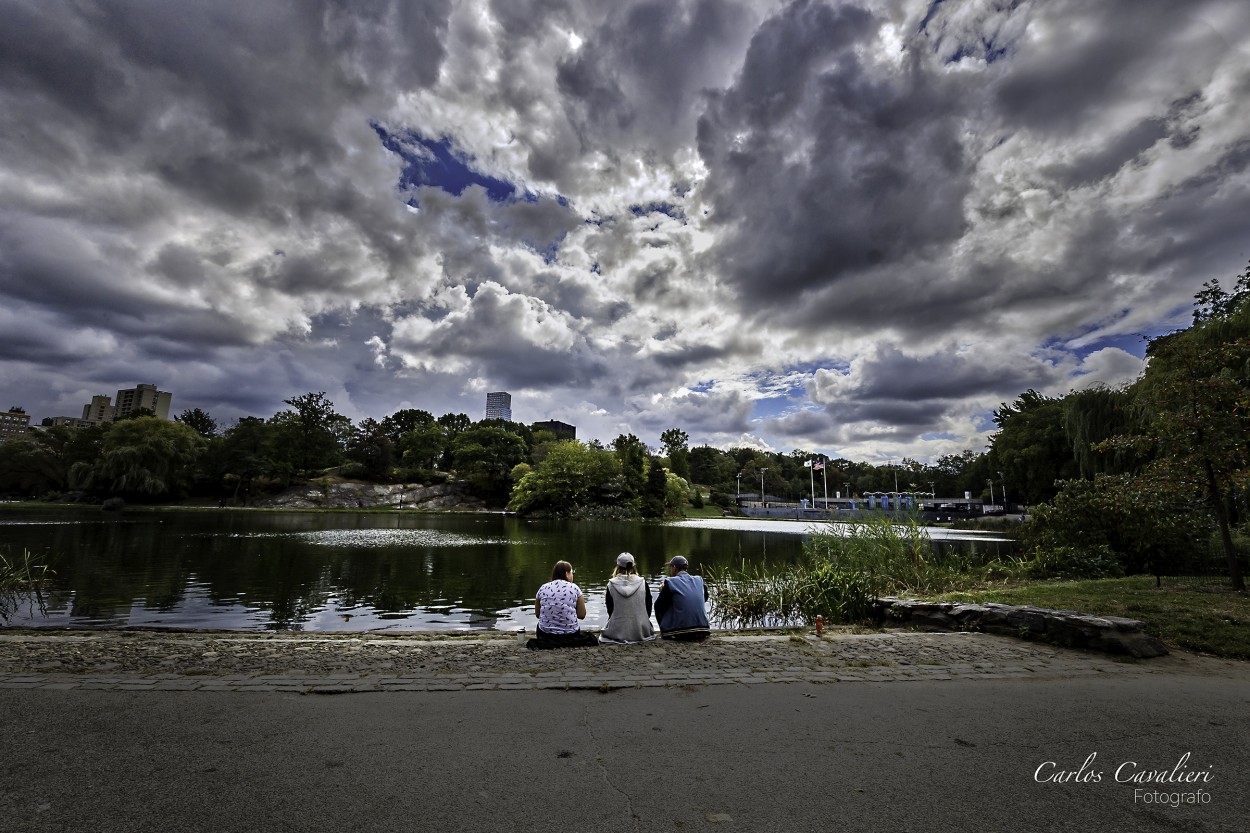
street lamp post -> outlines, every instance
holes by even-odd
[[[764,473],[768,470],[766,466],[759,469],[761,486],[760,498],[761,508],[765,508],[764,491]]]
[[[994,498],[993,482],[992,478],[987,478],[987,483],[989,487],[990,493],[990,506],[996,505]]]
[[[744,473],[740,472],[736,475],[737,485],[737,489],[736,496],[740,498],[741,490],[741,479]]]
[[[1005,479],[1002,471],[998,472],[1000,480],[1000,489],[1004,504],[1004,512],[1006,512],[1008,503],[1006,494]]]

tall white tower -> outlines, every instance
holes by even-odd
[[[487,394],[485,419],[500,419],[512,422],[511,399],[510,394],[506,392],[491,392]]]

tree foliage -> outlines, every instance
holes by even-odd
[[[624,484],[617,455],[607,451],[591,449],[578,441],[563,441],[550,445],[544,458],[521,477],[512,493],[509,508],[523,515],[543,514],[561,517],[573,516],[588,507],[618,505],[624,496]]]
[[[194,464],[206,444],[205,439],[191,427],[150,416],[114,422],[105,434],[101,457],[92,464],[78,463],[73,472],[84,488],[105,490],[111,493],[131,497],[158,498],[179,494],[190,481]]]

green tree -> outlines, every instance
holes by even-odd
[[[280,431],[289,445],[291,460],[296,471],[305,474],[316,472],[341,462],[346,439],[351,435],[352,425],[348,418],[336,412],[333,405],[324,392],[310,393],[283,401],[294,409],[276,414],[271,421]]]
[[[1051,558],[1062,552],[1073,561],[1108,550],[1117,557],[1125,572],[1136,573],[1147,571],[1162,573],[1177,559],[1194,554],[1196,542],[1210,531],[1207,515],[1196,511],[1193,496],[1174,491],[1162,493],[1147,480],[1125,475],[1099,475],[1091,480],[1076,478],[1065,481],[1059,493],[1048,503],[1035,506],[1025,533],[1026,544],[1038,557]]]
[[[569,516],[588,506],[611,504],[619,500],[622,484],[619,464],[615,455],[610,452],[590,449],[578,441],[564,441],[551,444],[544,459],[522,477],[512,492],[509,508],[523,515],[542,513],[557,516]]]
[[[174,421],[181,423],[188,426],[207,439],[217,436],[219,432],[219,425],[208,413],[198,408],[184,410],[181,414],[174,417]]]
[[[442,459],[442,468],[449,469],[454,467],[453,458],[455,441],[459,435],[470,428],[473,423],[467,415],[462,413],[449,413],[441,416],[437,419],[437,423],[443,430],[445,441],[444,451]]]
[[[669,501],[668,486],[668,471],[657,457],[652,457],[649,462],[646,483],[642,497],[642,516],[648,518],[661,518],[665,516]]]
[[[36,441],[24,439],[15,439],[0,443],[0,494],[31,497],[47,493],[61,487],[62,476],[56,460],[48,451]]]
[[[1158,494],[1190,493],[1200,495],[1215,520],[1233,588],[1244,592],[1245,584],[1231,535],[1236,500],[1250,484],[1250,302],[1241,302],[1222,318],[1202,318],[1188,330],[1151,340],[1147,353],[1150,362],[1136,393],[1148,416],[1148,428],[1129,447],[1139,454],[1144,447],[1154,457],[1139,477]],[[1229,325],[1240,325],[1237,336],[1229,332]],[[1107,443],[1112,448],[1124,448],[1125,442]]]
[[[347,448],[347,457],[360,467],[360,473],[364,478],[383,482],[389,479],[390,471],[394,457],[394,445],[381,425],[370,417],[360,422]]]
[[[1118,474],[1132,472],[1141,463],[1131,449],[1123,446],[1112,448],[1100,445],[1113,437],[1137,433],[1139,421],[1131,392],[1126,388],[1111,388],[1101,385],[1071,393],[1062,399],[1062,415],[1064,432],[1068,438],[1080,476],[1091,479],[1100,474]]]
[[[1047,397],[1030,388],[1010,405],[1004,404],[994,413],[994,421],[1000,428],[991,439],[991,457],[992,473],[988,476],[996,481],[1005,480],[1016,500],[1033,504],[1047,501],[1057,493],[1059,481],[1078,475],[1079,471],[1072,453],[1072,445],[1064,430],[1063,404],[1061,400]]]
[[[693,482],[732,491],[736,485],[737,463],[726,452],[703,444],[691,449],[689,453],[690,478]]]
[[[456,472],[468,482],[476,494],[490,502],[503,502],[507,500],[511,487],[509,476],[512,469],[526,459],[526,444],[521,436],[496,426],[475,426],[459,433],[451,443],[453,463]]]
[[[443,426],[434,421],[427,424],[417,426],[402,435],[398,444],[398,449],[405,465],[412,467],[426,469],[435,469],[443,457],[448,445],[446,431]]]
[[[74,472],[85,488],[96,489],[127,497],[159,498],[177,495],[190,481],[194,466],[206,443],[204,438],[188,426],[151,416],[115,422],[105,434],[101,458],[88,468],[79,463]]]
[[[689,437],[687,433],[677,428],[670,428],[662,433],[661,442],[669,462],[670,469],[681,478],[690,479],[689,450]]]
[[[233,498],[237,500],[250,494],[257,479],[268,477],[283,485],[288,485],[294,472],[292,467],[283,455],[276,453],[275,446],[280,437],[279,429],[271,423],[257,417],[244,417],[223,433],[218,466],[223,482],[233,487]]]
[[[649,455],[646,445],[634,434],[621,434],[611,444],[618,459],[628,494],[635,499],[641,497],[646,485],[646,468]]]
[[[409,432],[435,424],[435,418],[427,411],[416,409],[403,409],[383,418],[380,424],[387,437],[398,447],[401,443],[401,438]]]

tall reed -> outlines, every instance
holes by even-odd
[[[48,565],[35,563],[30,552],[25,549],[20,557],[11,557],[0,550],[0,619],[7,620],[13,611],[24,601],[28,600],[39,606],[40,610],[45,610],[43,591],[44,584],[53,573]]]
[[[713,610],[720,622],[742,626],[783,626],[810,622],[819,614],[832,623],[860,623],[872,618],[874,601],[882,595],[910,594],[925,595],[964,588],[1019,574],[1022,564],[978,552],[936,547],[917,518],[869,517],[849,523],[829,523],[816,526],[805,543],[803,562],[772,570],[759,566],[710,571],[709,578],[714,591]]]

